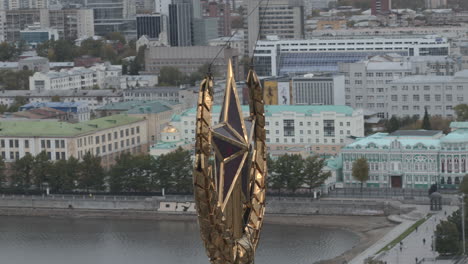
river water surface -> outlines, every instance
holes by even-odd
[[[0,263],[11,264],[144,264],[183,264],[187,263],[200,264],[208,264],[200,239],[196,222],[182,221],[105,220],[48,218],[32,217],[0,217]],[[256,259],[256,264],[310,264],[320,260],[333,258],[353,247],[359,240],[358,235],[344,230],[282,225],[265,225]]]

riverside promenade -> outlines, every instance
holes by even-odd
[[[365,260],[370,257],[389,263],[395,264],[428,263],[422,261],[429,259],[434,259],[439,255],[433,248],[434,233],[437,225],[440,221],[444,220],[459,208],[458,206],[444,206],[442,211],[430,211],[429,205],[405,205],[417,209],[410,213],[403,215],[395,215],[389,216],[389,219],[395,222],[401,222],[376,243],[350,261],[351,264],[363,264]],[[377,254],[377,252],[383,248],[409,228],[420,219],[430,213],[434,214],[414,231],[401,241],[402,243],[398,243],[392,248],[387,251]]]

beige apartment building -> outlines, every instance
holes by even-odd
[[[115,163],[115,159],[123,152],[129,152],[133,154],[148,153],[147,120],[141,118],[124,115],[114,115],[75,124],[46,120],[5,120],[0,123],[0,152],[2,157],[7,163],[12,162],[23,157],[28,153],[35,156],[44,151],[45,151],[50,161],[63,160],[73,157],[80,159],[88,152],[102,158],[102,165],[106,168]]]

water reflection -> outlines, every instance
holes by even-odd
[[[31,263],[40,264],[130,264],[150,263],[173,264],[187,263],[208,264],[198,233],[198,228],[195,222],[171,221],[111,220],[67,219],[56,219],[29,217],[0,217],[0,263],[17,264]],[[323,229],[312,227],[304,227],[277,225],[265,225],[262,236],[261,245],[257,254],[257,264],[309,264],[319,260],[332,258],[351,248],[359,240],[355,234],[341,230]]]

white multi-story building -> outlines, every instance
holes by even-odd
[[[360,137],[364,136],[364,116],[362,111],[353,109],[346,106],[308,106],[286,105],[265,105],[266,125],[266,141],[269,148],[273,151],[281,150],[293,147],[305,147],[311,152],[321,154],[335,154],[339,152],[342,146],[346,145],[346,139],[350,137]],[[196,107],[186,111],[179,116],[175,116],[171,123],[181,134],[181,139],[188,143],[195,142],[195,133]],[[219,105],[215,105],[212,110],[214,123],[216,125],[221,108]],[[245,116],[249,115],[248,106],[242,106],[242,111]]]
[[[293,77],[291,81],[293,96],[293,105],[345,105],[345,79],[344,75],[320,76],[307,75],[303,77]]]
[[[31,103],[38,102],[40,103],[51,102],[53,98],[58,99],[62,102],[86,102],[90,110],[95,110],[95,109],[110,103],[123,101],[123,95],[122,91],[118,90],[53,90],[32,91],[28,90],[4,90],[0,92],[0,105],[10,106],[16,103],[18,98],[26,98]]]
[[[430,56],[404,57],[397,55],[386,55],[382,56],[376,56],[367,60],[351,63],[339,63],[339,71],[345,75],[345,94],[346,105],[356,108],[369,110],[378,114],[379,118],[386,118],[387,100],[390,100],[387,96],[386,84],[393,81],[409,76],[418,75],[427,75],[450,76],[461,70],[461,66],[458,60],[450,57],[442,56]]]
[[[459,104],[464,104],[468,98],[468,69],[457,73],[453,76],[426,76],[422,75],[410,76],[390,82],[385,86],[387,102],[387,117],[396,116],[400,117],[407,116],[411,116],[415,115],[421,118],[423,117],[425,109],[432,115],[434,115],[451,118],[455,117],[453,108]]]
[[[38,90],[36,91],[48,90],[91,89],[96,86],[103,88],[121,88],[121,68],[113,65],[100,64],[89,68],[77,67],[67,70],[62,70],[58,72],[54,71],[50,71],[46,73],[37,72],[29,78],[30,90]]]
[[[372,37],[381,36],[390,36],[413,35],[438,35],[447,38],[452,38],[463,37],[467,35],[468,29],[464,26],[441,26],[439,27],[429,26],[427,27],[379,27],[377,31],[375,27],[373,27],[340,29],[336,30],[325,29],[308,32],[308,38],[331,36],[351,37],[354,36],[374,36]]]
[[[259,76],[276,76],[280,75],[328,71],[338,71],[338,62],[355,62],[364,59],[368,56],[390,53],[397,53],[404,56],[445,56],[449,55],[450,45],[446,38],[435,36],[392,36],[390,37],[380,36],[378,37],[360,37],[338,38],[318,38],[303,40],[264,40],[258,41],[254,57],[256,68]]]
[[[57,29],[61,38],[70,39],[75,40],[75,39],[91,37],[94,36],[94,14],[92,9],[62,9],[60,10],[49,10],[49,18],[50,26]]]

